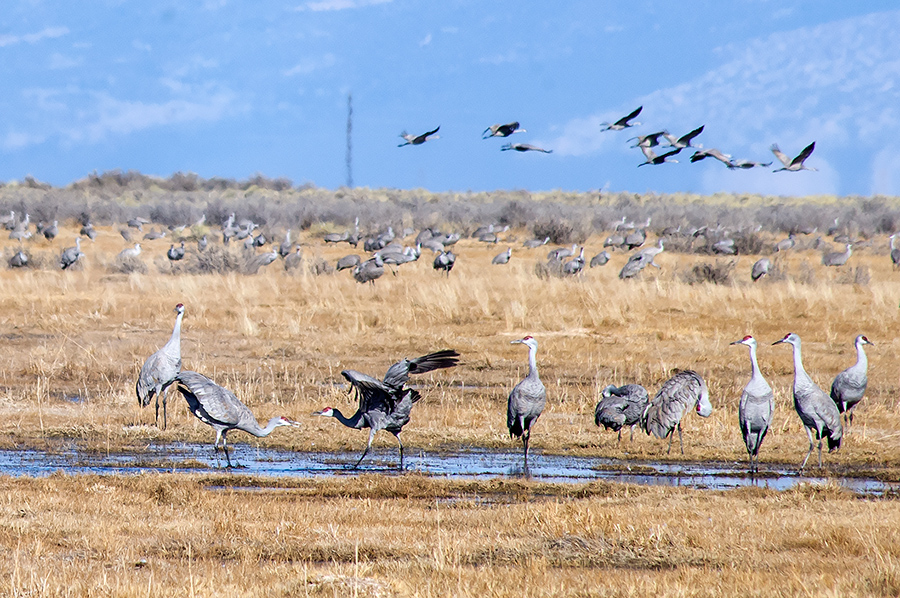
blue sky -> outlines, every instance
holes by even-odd
[[[29,175],[61,186],[95,171],[122,169],[166,176],[178,171],[242,179],[258,173],[333,189],[344,184],[347,93],[354,94],[353,177],[357,186],[466,191],[502,189],[713,193],[721,191],[779,194],[900,195],[900,35],[900,9],[894,1],[774,0],[663,2],[657,1],[545,0],[329,0],[255,1],[6,0],[0,21],[0,179],[9,181]],[[702,124],[706,129],[696,141],[742,158],[769,161],[773,142],[793,156],[814,139],[818,147],[807,163],[819,172],[730,171],[712,160],[690,164],[688,151],[678,156],[680,163],[636,168],[644,157],[626,141],[632,135],[666,128],[678,136]],[[487,125],[516,120],[527,130],[508,139],[554,149],[554,154],[500,152],[504,139],[480,139]],[[641,126],[618,132],[601,132],[600,122],[614,120],[642,104]],[[402,129],[416,134],[441,125],[440,139],[398,149]]]

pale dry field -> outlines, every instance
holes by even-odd
[[[139,451],[150,441],[212,441],[214,435],[172,393],[167,431],[153,428],[153,412],[139,409],[132,388],[142,361],[169,338],[177,302],[186,304],[182,345],[185,368],[202,372],[235,392],[263,420],[280,413],[303,422],[300,429],[280,429],[264,440],[233,432],[235,450],[260,445],[293,449],[362,451],[366,434],[309,414],[328,405],[353,413],[340,372],[347,367],[380,376],[397,359],[451,347],[463,354],[461,366],[417,378],[423,396],[402,436],[407,448],[513,447],[505,428],[506,394],[527,369],[525,350],[508,342],[530,333],[539,340],[538,364],[548,390],[548,407],[533,431],[534,451],[642,459],[667,459],[664,442],[641,435],[621,445],[592,423],[598,390],[609,383],[641,382],[652,394],[675,368],[693,368],[708,380],[714,412],[710,418],[685,417],[685,460],[745,461],[737,423],[737,401],[750,373],[747,349],[728,345],[749,333],[759,338],[761,367],[776,392],[777,416],[761,451],[761,463],[799,464],[808,443],[790,400],[792,365],[789,348],[769,345],[791,331],[803,337],[805,367],[826,391],[834,375],[854,362],[853,337],[862,332],[871,340],[868,396],[857,412],[857,425],[839,452],[826,456],[822,475],[865,473],[896,481],[900,470],[900,425],[897,421],[897,328],[900,274],[892,271],[885,241],[855,251],[850,264],[869,268],[871,280],[866,285],[838,284],[843,274],[822,267],[817,251],[786,255],[784,267],[805,281],[749,282],[749,267],[758,256],[740,256],[733,286],[685,285],[680,274],[692,264],[716,259],[663,252],[638,281],[617,280],[625,254],[574,279],[538,280],[533,270],[549,249],[518,250],[527,233],[519,230],[509,266],[490,266],[490,258],[507,247],[460,241],[457,266],[448,279],[432,271],[430,253],[369,285],[358,285],[347,271],[330,276],[288,275],[277,262],[256,276],[160,274],[169,240],[143,242],[149,274],[111,274],[106,265],[125,244],[114,229],[102,228],[79,271],[33,270],[0,272],[0,330],[5,367],[0,374],[0,420],[2,445],[54,449],[57,439],[74,439],[90,449]],[[458,483],[409,476],[291,483],[292,489],[257,492],[207,490],[233,479],[142,475],[133,479],[60,477],[41,480],[5,479],[0,497],[0,547],[9,595],[394,595],[407,596],[800,595],[896,595],[900,590],[897,501],[862,501],[832,488],[718,493],[608,485],[557,487],[524,482]],[[334,259],[351,251],[303,236],[304,256]],[[70,225],[54,243],[34,241],[30,251],[55,256],[76,234]],[[601,249],[602,236],[588,241],[587,259]],[[384,433],[375,446],[394,448],[393,437]]]

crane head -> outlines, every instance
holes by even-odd
[[[334,413],[334,409],[330,407],[326,407],[321,410],[313,413],[312,415],[315,416],[333,417]]]
[[[277,419],[277,426],[285,426],[300,427],[301,423],[282,416]]]
[[[787,343],[796,346],[798,345],[800,340],[799,336],[793,333],[788,333],[781,339],[772,344],[774,345],[776,344]]]
[[[518,340],[511,341],[511,344],[526,344],[530,349],[537,350],[538,342],[530,335],[528,335],[523,338]]]
[[[755,343],[755,339],[750,335],[746,335],[743,339],[730,343],[731,345],[742,344],[747,345],[751,345],[751,343]]]
[[[184,306],[181,302],[175,306],[174,311],[178,314],[180,314],[184,313]]]
[[[874,342],[873,344],[865,335],[860,335],[858,338],[858,343],[861,344],[869,344],[874,346]]]

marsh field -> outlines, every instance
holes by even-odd
[[[52,451],[75,444],[83,451],[138,453],[153,442],[213,442],[214,432],[189,414],[183,401],[170,391],[168,429],[154,427],[152,408],[140,409],[133,388],[142,361],[170,337],[176,302],[186,306],[182,335],[183,364],[234,391],[262,421],[281,414],[302,422],[259,440],[236,431],[229,435],[236,456],[254,445],[300,451],[346,451],[351,462],[363,449],[367,434],[309,414],[326,406],[355,411],[339,371],[349,368],[380,376],[396,360],[450,347],[462,353],[461,365],[416,378],[422,397],[402,435],[407,450],[431,453],[468,447],[512,448],[505,424],[506,394],[527,371],[527,351],[509,342],[530,333],[539,341],[538,366],[548,392],[547,408],[533,431],[533,460],[556,453],[628,460],[746,462],[737,422],[738,399],[750,371],[746,347],[728,345],[750,333],[760,341],[760,366],[776,393],[776,416],[760,453],[761,467],[797,467],[809,443],[791,402],[792,361],[789,347],[770,345],[790,331],[803,337],[804,366],[823,389],[856,358],[852,339],[861,332],[869,337],[869,389],[841,449],[812,471],[822,477],[864,475],[891,482],[900,479],[898,340],[900,273],[893,270],[887,236],[900,204],[809,200],[796,210],[762,198],[549,199],[516,197],[524,221],[510,220],[497,245],[463,237],[453,248],[459,259],[449,277],[433,271],[431,252],[368,285],[357,284],[349,271],[318,275],[309,266],[354,252],[347,244],[325,245],[322,234],[352,227],[353,216],[276,221],[274,213],[294,214],[292,198],[217,196],[218,212],[273,206],[266,229],[277,242],[292,225],[305,265],[287,273],[280,259],[256,273],[189,273],[197,249],[191,237],[208,228],[212,246],[221,246],[217,214],[179,234],[187,237],[185,265],[173,267],[164,256],[177,232],[142,244],[143,270],[125,272],[116,262],[125,215],[166,213],[162,192],[140,201],[130,191],[0,188],[0,207],[54,211],[61,231],[53,242],[37,236],[23,243],[35,267],[0,270],[0,352],[0,449]],[[798,486],[781,492],[756,486],[721,492],[612,483],[548,484],[517,476],[470,480],[384,472],[306,479],[262,478],[246,470],[190,474],[175,472],[124,476],[67,475],[0,478],[0,594],[12,596],[782,596],[895,596],[900,594],[900,504],[894,495],[864,499],[832,483]],[[620,214],[639,221],[652,214],[647,245],[656,243],[656,224],[679,226],[701,218],[751,228],[757,253],[734,256],[708,255],[676,242],[634,281],[616,277],[629,254],[613,250],[610,263],[573,277],[537,276],[552,244],[528,251],[520,246],[536,232],[533,220],[568,226],[569,239],[585,246],[587,259],[599,251]],[[653,394],[677,368],[696,369],[709,384],[713,415],[684,418],[685,455],[639,432],[631,443],[593,425],[593,409],[605,384],[641,383]],[[511,211],[509,197],[494,207],[474,201],[464,214],[456,203],[356,200],[381,225],[390,206],[406,205],[403,220],[413,227],[483,225],[493,209]],[[749,268],[805,213],[821,228],[776,257],[776,275],[752,283]],[[835,218],[842,218],[856,244],[846,267],[825,269],[814,241]],[[74,245],[80,211],[93,207],[97,239],[81,243],[85,255],[75,269],[61,271],[54,265],[62,248]],[[188,226],[203,213],[203,189],[170,204]],[[697,278],[700,263],[727,272],[715,283]],[[491,257],[512,246],[511,263],[492,267]],[[395,439],[382,431],[374,447],[395,450]],[[20,246],[2,237],[5,259]]]

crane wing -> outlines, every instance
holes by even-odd
[[[439,369],[457,366],[460,354],[454,350],[441,350],[410,360],[404,359],[392,365],[384,376],[384,384],[393,388],[399,388],[408,381],[410,374],[420,374]]]
[[[791,159],[785,154],[780,150],[777,144],[773,144],[770,149],[779,161],[786,167],[791,166]]]
[[[340,373],[348,380],[356,392],[359,403],[359,412],[366,413],[377,408],[392,410],[396,401],[393,394],[396,390],[388,386],[383,382],[365,374],[352,370],[344,370]]]
[[[815,142],[812,142],[797,155],[791,162],[792,165],[797,164],[802,164],[809,156],[815,148]]]
[[[639,115],[642,109],[642,106],[640,106],[628,115],[618,120],[615,124],[620,125],[627,125],[629,120],[634,118]]]
[[[678,141],[687,145],[697,136],[704,130],[705,125],[701,125],[701,126],[684,135],[678,139]]]
[[[177,389],[187,401],[190,409],[197,417],[206,423],[230,426],[238,424],[249,409],[240,402],[235,395],[228,390],[216,384],[204,375],[190,371],[182,371],[176,377]]]

